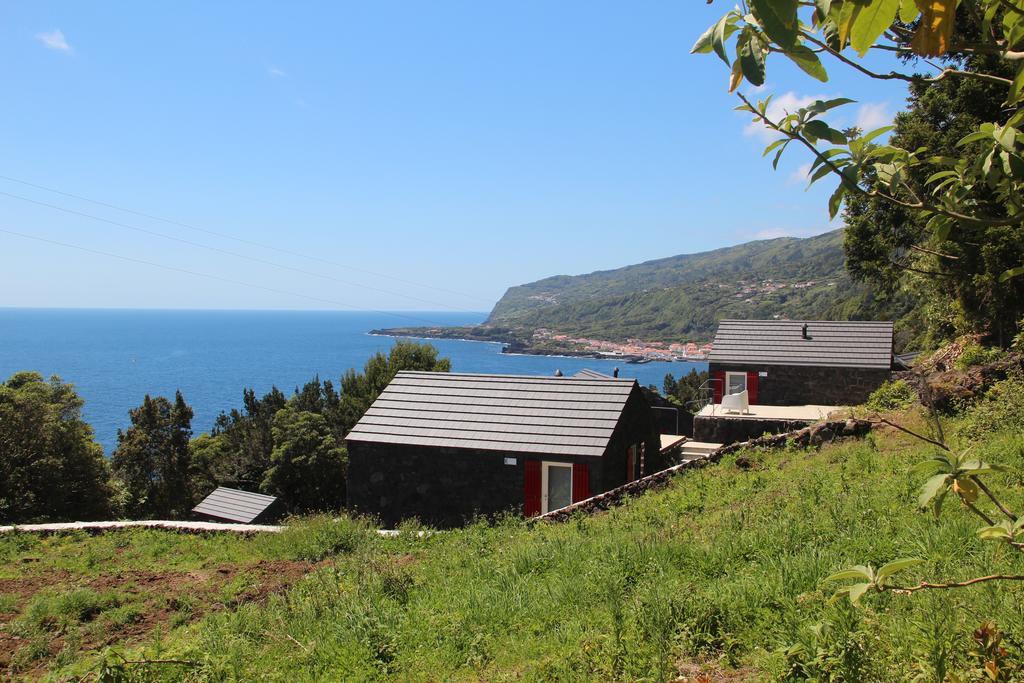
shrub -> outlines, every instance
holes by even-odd
[[[317,515],[312,517],[294,519],[279,534],[272,534],[261,537],[261,541],[268,544],[273,555],[301,561],[319,561],[331,555],[351,553],[376,534],[367,522],[346,517],[333,518],[327,515]]]
[[[907,408],[916,398],[914,389],[903,380],[885,382],[869,396],[866,405],[870,410],[883,411]]]
[[[976,343],[972,343],[964,347],[963,351],[960,355],[954,362],[955,369],[964,370],[972,366],[987,364],[998,360],[1002,357],[1004,353],[1002,349],[997,347],[986,347]]]
[[[1019,433],[1024,431],[1024,375],[1014,374],[1004,380],[996,382],[984,395],[980,400],[964,410],[963,419],[958,432],[967,437],[974,438],[1004,429]]]

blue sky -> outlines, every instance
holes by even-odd
[[[695,2],[444,2],[431,3],[19,2],[0,8],[0,77],[5,95],[0,124],[0,229],[35,236],[35,240],[0,232],[0,306],[195,308],[358,308],[397,310],[487,310],[508,286],[556,274],[585,272],[780,235],[809,235],[829,230],[825,187],[805,193],[798,170],[808,159],[796,153],[775,172],[761,155],[765,137],[750,126],[726,91],[727,69],[717,58],[688,54],[696,37],[732,4]],[[863,79],[830,63],[831,82],[819,84],[773,55],[765,90],[791,105],[813,96],[847,96],[857,100],[836,123],[882,125],[904,104],[903,86]],[[26,182],[169,220],[160,221],[29,186]],[[158,232],[194,245],[139,232]]]

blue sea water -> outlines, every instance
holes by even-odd
[[[218,413],[241,406],[242,388],[253,387],[260,395],[275,385],[287,393],[316,375],[336,382],[348,368],[361,368],[369,355],[390,348],[394,339],[367,334],[370,329],[424,324],[461,325],[482,322],[486,313],[415,313],[403,314],[324,311],[218,311],[59,309],[0,309],[0,381],[21,370],[36,370],[45,376],[56,375],[73,384],[85,402],[83,413],[108,455],[115,449],[117,430],[128,427],[128,410],[140,404],[145,394],[171,396],[178,389],[194,410],[193,430],[196,434],[210,430]],[[614,367],[620,367],[620,377],[635,377],[643,384],[661,385],[666,372],[681,376],[692,369],[705,370],[707,363],[659,362],[637,365],[619,361],[502,354],[500,344],[474,341],[430,340],[452,363],[453,371],[487,373],[549,375],[559,370],[568,375],[586,367],[610,374]]]

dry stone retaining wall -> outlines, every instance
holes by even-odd
[[[722,456],[747,448],[770,449],[786,446],[789,442],[801,447],[813,447],[842,438],[863,437],[873,428],[874,424],[865,420],[851,418],[844,420],[823,421],[788,433],[764,436],[724,446],[704,456],[687,461],[603,493],[532,519],[559,522],[568,521],[575,513],[592,514],[621,504],[626,498],[664,487],[677,475],[687,470],[703,467],[718,462]]]

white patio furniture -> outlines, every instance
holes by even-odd
[[[749,414],[749,409],[748,392],[745,390],[738,393],[723,396],[720,404],[723,412],[728,412]]]

